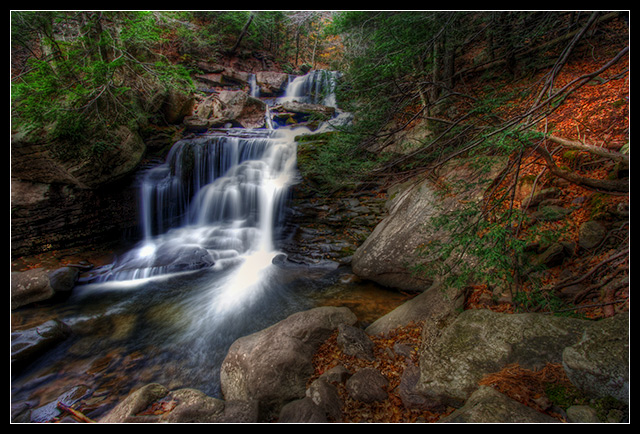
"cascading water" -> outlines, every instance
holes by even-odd
[[[282,102],[291,101],[296,101],[304,103],[318,104],[332,107],[336,107],[335,88],[340,75],[337,71],[313,70],[303,76],[298,76],[289,81],[284,97],[277,99]]]
[[[213,266],[217,271],[237,262],[243,255],[256,250],[273,252],[274,223],[280,219],[289,186],[296,180],[296,148],[290,131],[262,130],[228,131],[177,142],[170,151],[165,163],[148,170],[141,183],[141,225],[144,238],[138,247],[125,254],[111,265],[96,272],[93,281],[98,282],[138,279]]]

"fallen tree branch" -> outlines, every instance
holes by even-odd
[[[558,167],[550,154],[543,146],[540,146],[535,149],[542,157],[545,161],[548,168],[551,173],[572,183],[604,193],[613,194],[629,194],[629,180],[627,179],[614,180],[604,179],[596,179],[582,176],[574,172],[564,170]]]
[[[629,156],[618,152],[612,151],[606,148],[573,140],[571,140],[552,135],[547,135],[546,138],[551,141],[560,145],[573,149],[589,152],[596,155],[608,158],[614,161],[622,163],[629,164]]]
[[[561,283],[555,286],[553,289],[556,292],[563,288],[574,285],[580,283],[588,278],[592,275],[602,266],[612,261],[629,253],[629,248],[626,248],[604,259],[599,263],[592,268],[589,272],[585,274],[580,278],[576,280]]]
[[[65,404],[61,402],[57,402],[57,408],[63,412],[69,413],[74,419],[80,422],[91,423],[95,423],[95,421],[86,416],[82,413]]]

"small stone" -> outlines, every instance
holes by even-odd
[[[568,422],[573,423],[600,423],[596,410],[588,406],[584,405],[575,405],[570,407],[566,409],[567,418]]]
[[[587,221],[580,226],[579,233],[579,246],[584,249],[591,249],[597,246],[601,243],[604,238],[606,234],[606,229],[599,223],[595,221]]]
[[[378,371],[373,368],[367,368],[362,369],[357,372],[347,381],[346,386],[351,397],[355,400],[369,403],[379,401],[384,401],[388,396],[386,389],[388,382],[386,378]]]
[[[373,342],[363,330],[353,326],[343,324],[338,327],[339,333],[337,337],[337,343],[345,354],[368,360],[373,360],[374,356],[374,346]]]

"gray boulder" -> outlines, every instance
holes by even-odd
[[[75,285],[79,273],[76,267],[63,267],[59,269],[51,271],[41,268],[34,269],[21,272],[11,272],[11,309],[15,309],[29,304],[48,300],[59,294],[69,293]]]
[[[265,120],[266,104],[261,100],[251,97],[246,93],[242,91],[221,91],[218,97],[221,104],[221,110],[213,114],[220,120],[225,121],[229,120],[235,122],[244,128],[262,128],[265,124]]]
[[[441,423],[560,423],[560,421],[554,418],[516,401],[497,391],[492,388],[486,386],[482,386],[470,396],[465,405],[439,421]]]
[[[619,314],[613,317],[596,322],[584,332],[579,342],[563,350],[563,366],[571,382],[584,392],[597,397],[612,397],[628,404],[629,400],[629,377],[630,373],[629,356],[629,314]]]
[[[516,363],[527,369],[535,369],[543,367],[547,363],[561,363],[563,350],[567,347],[577,343],[586,329],[591,325],[591,321],[535,314],[501,314],[486,310],[467,310],[462,313],[428,345],[423,345],[420,351],[420,378],[415,389],[427,398],[433,408],[449,405],[456,406],[462,405],[478,387],[478,382],[487,374],[500,371],[506,365]]]
[[[281,94],[285,89],[288,83],[289,75],[285,73],[281,73],[273,71],[258,71],[256,74],[256,82],[260,89],[260,96],[276,96]]]
[[[402,304],[387,314],[381,317],[367,327],[365,331],[370,335],[385,334],[399,327],[405,326],[412,322],[423,322],[423,341],[427,341],[441,330],[456,317],[463,306],[464,298],[461,292],[456,288],[444,285],[434,284],[431,288]]]
[[[491,164],[481,168],[475,167],[464,159],[450,161],[440,169],[443,174],[437,181],[427,178],[421,177],[390,190],[389,193],[392,197],[388,203],[389,215],[377,225],[373,232],[357,250],[353,256],[352,265],[354,273],[363,278],[375,281],[385,286],[404,290],[421,292],[429,288],[434,280],[426,276],[427,272],[441,266],[443,259],[437,251],[419,254],[419,250],[430,244],[447,243],[450,239],[451,233],[435,224],[436,219],[443,217],[450,217],[468,204],[478,203],[482,199],[485,190],[503,169],[504,160],[496,157]],[[418,273],[414,272],[417,267],[424,271]]]
[[[366,367],[359,370],[347,380],[346,387],[349,394],[354,400],[368,403],[382,401],[388,398],[387,386],[389,381],[376,369],[370,367]]]
[[[287,403],[281,410],[278,420],[279,423],[327,423],[328,420],[323,410],[317,405],[313,401],[310,396]]]
[[[225,359],[222,363],[220,377],[222,394],[226,400],[238,400],[242,401],[255,400],[258,404],[260,421],[270,420],[278,416],[282,407],[288,402],[304,398],[306,390],[306,383],[313,372],[312,357],[322,343],[342,324],[354,325],[357,319],[347,307],[319,307],[307,311],[299,312],[268,328],[236,340],[231,346]]]
[[[219,399],[211,397],[197,390],[188,388],[171,391],[161,384],[150,383],[133,392],[108,413],[98,421],[102,423],[147,423],[151,422],[178,423],[213,423],[225,420],[225,402]],[[158,414],[145,412],[155,404],[164,410]]]

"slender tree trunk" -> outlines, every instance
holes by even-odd
[[[254,13],[252,12],[251,11],[249,18],[243,28],[236,42],[231,50],[231,53],[235,53],[242,40],[246,34],[252,21],[254,17]]]

